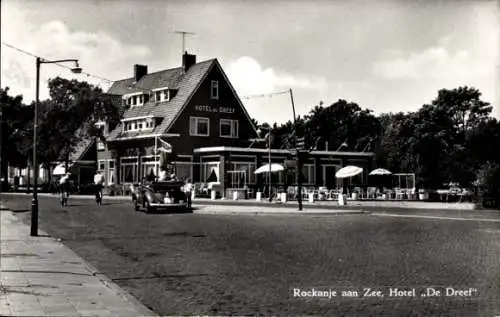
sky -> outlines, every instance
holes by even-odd
[[[41,99],[48,97],[47,80],[56,76],[85,80],[106,90],[110,85],[109,81],[132,77],[134,64],[147,64],[150,72],[181,66],[182,38],[174,31],[188,31],[196,34],[186,36],[186,51],[197,55],[198,61],[217,57],[251,116],[261,122],[285,122],[293,119],[290,96],[286,91],[292,89],[297,115],[304,115],[321,102],[326,107],[341,98],[355,103],[376,113],[415,111],[436,97],[439,89],[451,89],[466,85],[480,89],[483,99],[494,106],[494,116],[500,117],[500,1],[420,0],[383,0],[241,1],[171,1],[93,0],[88,1],[22,0],[1,0],[1,87],[9,86],[11,94],[22,94],[27,103],[35,97],[35,58],[10,48],[7,44],[47,59],[78,58],[83,71],[105,79],[72,74],[69,70],[48,64],[41,65]]]

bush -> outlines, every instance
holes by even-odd
[[[500,207],[500,166],[496,163],[487,163],[480,169],[478,177],[479,184],[479,188],[480,200],[483,206],[487,208],[496,208]]]
[[[119,196],[123,195],[123,191],[122,186],[121,186],[114,184],[106,188],[106,193],[110,196]]]

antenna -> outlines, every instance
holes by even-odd
[[[192,32],[180,31],[174,31],[174,33],[180,34],[182,37],[182,46],[181,57],[184,54],[185,50],[185,36],[188,35],[194,35],[196,34]]]

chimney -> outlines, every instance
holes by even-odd
[[[192,55],[187,53],[187,51],[186,51],[183,56],[182,59],[182,65],[184,72],[187,72],[192,65],[196,64],[196,55]]]
[[[143,65],[135,64],[134,67],[134,81],[137,82],[144,76],[147,75],[148,71],[148,69],[147,65]]]

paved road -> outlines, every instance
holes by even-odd
[[[459,212],[390,212],[367,215],[254,215],[162,214],[148,215],[132,211],[129,203],[114,201],[98,209],[91,200],[73,200],[68,208],[59,207],[56,199],[43,197],[40,202],[40,227],[50,234],[57,237],[95,267],[160,315],[263,315],[386,316],[495,316],[500,314],[500,219],[499,213]],[[24,197],[3,197],[1,201],[28,222],[30,200]],[[301,296],[313,288],[317,291],[330,290],[339,292],[331,298]],[[434,297],[422,297],[421,293],[431,287],[444,293]],[[364,287],[382,291],[375,297],[365,297]],[[464,291],[453,296],[445,296],[447,287]],[[342,296],[342,291],[357,291],[358,295],[354,297]],[[402,296],[391,296],[391,288],[394,295],[396,287]]]

